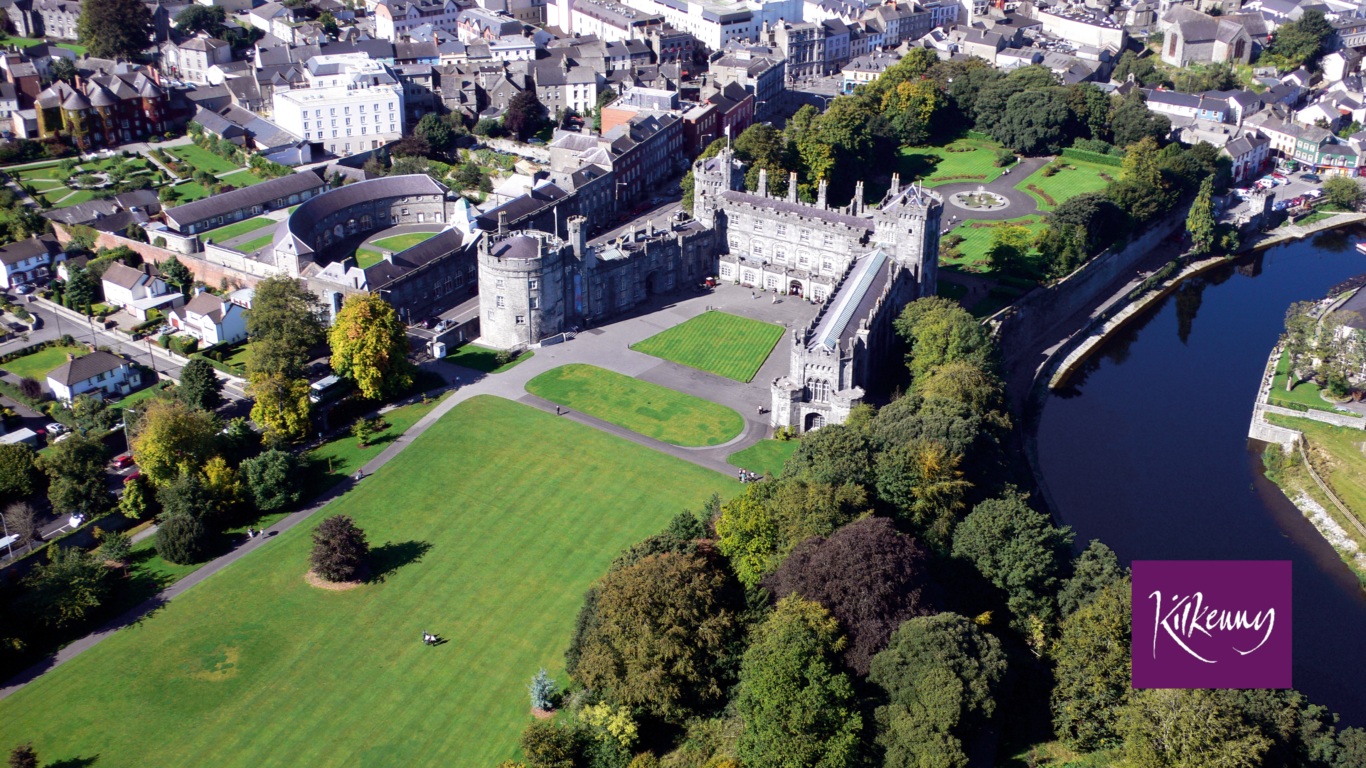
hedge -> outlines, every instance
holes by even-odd
[[[1105,154],[1072,148],[1067,148],[1062,150],[1061,155],[1067,158],[1116,167],[1123,167],[1123,158],[1112,155]]]
[[[245,371],[244,367],[236,367],[225,364],[207,356],[200,352],[196,352],[188,356],[192,359],[203,359],[216,369],[233,376],[240,378],[245,377]]]
[[[996,140],[992,135],[973,130],[968,130],[966,133],[967,138],[977,140],[995,142]]]

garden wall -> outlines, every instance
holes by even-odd
[[[95,248],[114,248],[125,246],[136,252],[146,261],[158,264],[173,257],[177,258],[190,270],[197,280],[211,286],[219,287],[225,277],[231,284],[241,287],[254,287],[265,275],[252,274],[225,264],[219,264],[117,235],[100,232],[95,241]],[[54,223],[53,228],[59,242],[65,244],[73,238],[60,224]]]
[[[1181,205],[1178,210],[1155,223],[1118,251],[1107,249],[1068,276],[1051,286],[1035,289],[992,317],[999,322],[998,332],[1002,349],[1008,358],[1030,348],[1050,331],[1097,297],[1113,281],[1131,270],[1140,259],[1173,233],[1184,228],[1188,205]]]

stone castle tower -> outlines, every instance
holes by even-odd
[[[566,315],[565,262],[573,257],[572,245],[551,233],[529,230],[508,233],[505,226],[505,213],[500,213],[499,230],[480,239],[478,258],[481,333],[484,343],[499,349],[523,349],[564,330]],[[572,217],[569,221],[571,237],[583,238],[583,217]]]

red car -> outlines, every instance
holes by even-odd
[[[114,467],[118,469],[124,469],[133,465],[134,461],[131,455],[126,454],[116,457],[113,461]]]
[[[133,481],[142,477],[142,472],[139,470],[131,474],[123,481],[125,485]]]

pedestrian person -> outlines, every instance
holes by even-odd
[[[557,416],[561,416],[561,407],[557,405],[556,408],[556,412]]]

